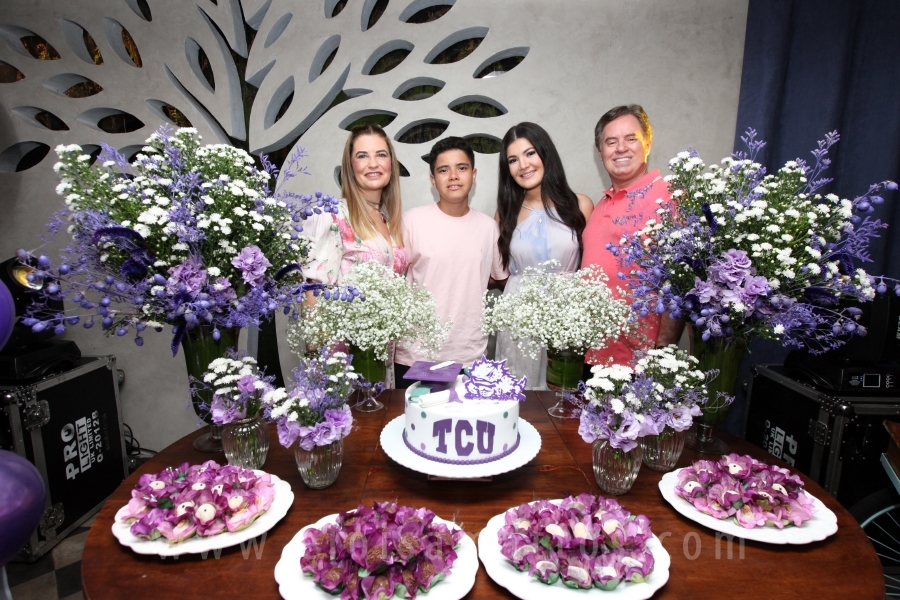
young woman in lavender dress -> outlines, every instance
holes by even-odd
[[[500,233],[498,243],[504,266],[511,272],[503,294],[518,294],[523,269],[551,260],[558,261],[557,272],[570,272],[578,269],[582,245],[581,235],[594,206],[590,198],[572,191],[568,184],[559,154],[547,132],[537,124],[524,122],[510,128],[501,142],[497,212]],[[508,332],[497,333],[496,360],[505,360],[512,373],[518,377],[527,376],[527,389],[546,389],[546,348],[542,349],[536,359],[522,352]]]

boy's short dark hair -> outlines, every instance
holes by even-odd
[[[439,155],[450,150],[460,150],[464,152],[469,160],[471,166],[474,168],[474,153],[471,147],[465,139],[459,137],[451,136],[437,142],[432,148],[428,157],[428,161],[431,173],[434,174],[436,162]]]

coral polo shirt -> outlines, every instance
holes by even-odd
[[[625,298],[629,292],[628,281],[619,278],[616,273],[630,271],[632,267],[619,265],[619,258],[606,248],[609,242],[619,247],[623,235],[642,229],[647,219],[656,217],[657,199],[661,198],[667,203],[671,200],[668,187],[658,170],[653,170],[626,189],[615,192],[612,187],[606,190],[595,208],[583,233],[583,245],[582,268],[594,265],[599,266],[609,279],[607,283],[613,291],[614,297]],[[652,312],[648,317],[639,319],[637,332],[622,337],[601,349],[590,349],[584,361],[593,365],[604,363],[611,357],[615,364],[630,365],[635,350],[651,347],[655,344],[660,324],[660,317]]]

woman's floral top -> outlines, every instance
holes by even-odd
[[[406,249],[386,240],[380,234],[368,240],[361,240],[353,231],[350,225],[346,199],[340,199],[338,214],[324,213],[310,217],[304,224],[304,233],[312,242],[309,263],[303,268],[305,278],[332,284],[340,283],[341,278],[357,263],[375,260],[392,269],[396,273],[401,274],[406,270],[408,259]]]

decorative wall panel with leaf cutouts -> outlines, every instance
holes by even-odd
[[[626,0],[196,0],[45,0],[5,3],[0,26],[0,261],[22,246],[37,248],[46,218],[61,206],[52,169],[55,145],[77,143],[93,153],[105,141],[132,155],[159,124],[192,124],[208,142],[229,142],[279,159],[299,144],[308,150],[308,175],[292,179],[293,191],[338,193],[340,156],[349,126],[363,118],[385,124],[403,168],[402,198],[406,208],[434,201],[424,157],[435,140],[451,135],[465,137],[475,144],[478,177],[471,204],[486,213],[494,213],[500,139],[510,126],[528,119],[547,128],[561,153],[572,188],[597,199],[607,182],[593,148],[593,127],[600,115],[615,104],[642,103],[653,121],[655,133],[651,162],[663,166],[668,157],[690,145],[706,155],[723,155],[732,149],[748,0]],[[73,335],[86,354],[115,353],[130,378],[123,391],[125,418],[146,447],[162,447],[197,425],[184,404],[185,368],[165,352],[166,334],[138,349],[125,340],[106,340],[91,332]]]

